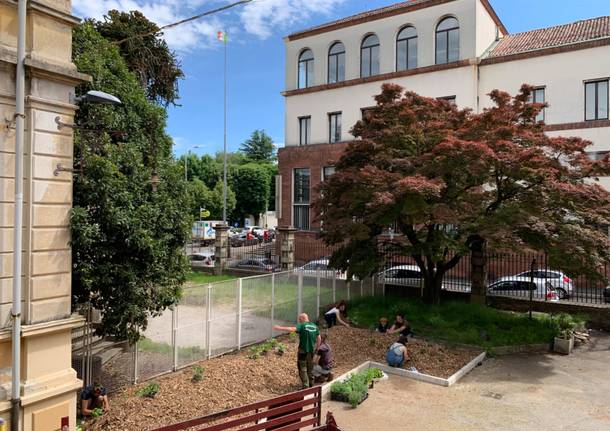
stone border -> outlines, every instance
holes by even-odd
[[[437,377],[400,368],[394,368],[387,365],[372,361],[367,361],[355,368],[345,373],[338,377],[333,381],[322,386],[322,396],[324,400],[328,399],[330,393],[330,389],[333,382],[342,380],[354,373],[360,372],[369,368],[378,368],[388,375],[395,375],[445,387],[451,386],[457,382],[486,359],[486,352],[483,352],[447,379]]]

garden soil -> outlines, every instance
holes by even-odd
[[[194,384],[191,380],[193,371],[191,367],[156,379],[160,386],[159,392],[154,399],[144,398],[135,395],[138,390],[145,387],[147,383],[127,387],[111,396],[111,411],[98,420],[95,429],[119,431],[147,430],[255,402],[300,389],[300,383],[296,368],[296,342],[286,335],[277,339],[286,344],[287,348],[283,356],[271,351],[257,359],[249,359],[250,348],[199,363],[204,369],[204,379]],[[334,375],[338,376],[369,360],[384,362],[385,351],[397,337],[356,328],[334,327],[328,331],[328,341],[332,348],[335,362]],[[412,360],[405,364],[405,368],[415,367],[419,372],[443,378],[447,378],[477,356],[481,351],[470,349],[445,346],[414,339],[409,343],[408,348]]]

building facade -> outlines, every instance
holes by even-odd
[[[375,104],[374,96],[380,93],[382,83],[391,82],[424,96],[451,100],[461,107],[480,112],[492,104],[488,94],[496,88],[515,95],[523,83],[535,86],[534,101],[550,104],[539,117],[544,121],[549,135],[579,136],[592,142],[591,157],[602,157],[610,151],[609,88],[610,64],[610,17],[602,17],[554,27],[514,34],[509,33],[487,0],[412,0],[346,18],[290,35],[286,38],[285,145],[279,152],[278,202],[279,226],[292,226],[305,231],[314,231],[320,228],[310,207],[318,184],[333,173],[334,167],[352,136],[350,130],[362,117],[363,111]],[[610,188],[610,179],[602,178],[602,183]]]
[[[71,259],[69,217],[72,201],[72,173],[58,170],[58,165],[72,166],[73,144],[72,129],[58,127],[57,118],[63,123],[72,124],[76,107],[73,102],[74,87],[88,78],[78,72],[72,61],[72,29],[79,19],[71,16],[71,0],[29,0],[27,5],[25,111],[24,181],[22,276],[21,387],[20,429],[27,431],[55,431],[68,422],[70,431],[76,428],[76,391],[82,386],[71,366],[71,330],[83,323],[81,319],[71,315]],[[0,307],[0,418],[9,421],[12,365],[11,345],[14,207],[15,199],[15,154],[16,52],[18,32],[17,0],[0,0]]]

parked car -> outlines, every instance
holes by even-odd
[[[213,267],[215,260],[215,256],[213,252],[201,252],[199,253],[195,253],[189,256],[192,265],[199,266]]]
[[[549,284],[544,283],[531,282],[531,280],[519,279],[512,280],[499,280],[492,283],[488,286],[488,292],[491,294],[504,295],[517,295],[527,297],[529,296],[529,292],[532,291],[535,298],[545,298],[550,301],[558,301],[560,297],[556,289]]]
[[[610,303],[610,286],[607,286],[604,291],[603,294],[605,304],[606,303]]]
[[[279,271],[279,266],[274,262],[270,259],[264,258],[253,258],[249,259],[245,259],[238,262],[232,266],[233,268],[261,272],[275,272]]]
[[[249,246],[256,245],[260,243],[260,239],[253,234],[248,240],[248,232],[243,232],[238,234],[231,237],[230,240],[230,244],[232,247],[236,247]]]
[[[496,281],[532,281],[531,277],[533,274],[533,281],[537,286],[536,291],[541,294],[545,294],[547,283],[554,288],[561,300],[567,298],[573,293],[574,287],[573,280],[561,271],[546,269],[537,269],[539,270],[529,271],[524,272],[511,276],[501,277]]]
[[[329,258],[323,258],[321,259],[313,260],[302,266],[298,268],[298,271],[302,273],[305,276],[310,276],[317,277],[318,273],[322,278],[333,278],[333,275],[337,279],[346,280],[347,277],[345,272],[329,268]]]
[[[401,285],[420,288],[423,282],[423,279],[420,268],[416,265],[396,265],[378,273],[379,282],[392,285]]]

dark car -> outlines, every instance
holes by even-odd
[[[610,285],[608,286],[605,287],[603,295],[605,304],[606,303],[610,303]]]
[[[250,240],[247,233],[241,233],[231,237],[230,240],[230,245],[233,247],[238,247],[256,245],[260,243],[260,239],[253,235],[250,236]]]
[[[275,272],[279,270],[278,265],[274,263],[271,259],[263,258],[252,258],[250,259],[245,259],[236,263],[232,268],[261,272]]]

